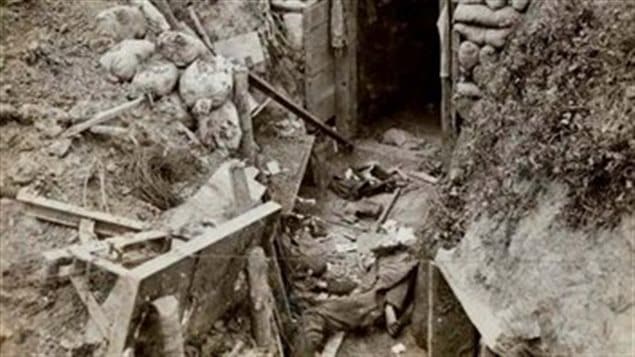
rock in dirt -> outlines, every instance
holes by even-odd
[[[466,70],[470,70],[479,63],[479,57],[480,49],[477,45],[469,41],[465,41],[461,43],[458,52],[458,59],[461,66]]]
[[[100,64],[108,71],[110,75],[115,76],[118,80],[125,81],[131,80],[136,73],[141,63],[151,56],[155,51],[155,46],[152,42],[145,40],[124,40],[103,55],[100,59]]]
[[[55,156],[62,158],[65,157],[70,150],[72,143],[72,139],[68,138],[64,138],[66,139],[61,139],[54,142],[48,147],[48,153]]]
[[[197,59],[207,54],[207,50],[203,42],[194,36],[180,32],[174,31],[166,31],[161,34],[158,39],[158,50],[164,57],[180,67],[185,67],[189,65]]]
[[[630,86],[626,88],[625,93],[626,98],[630,100],[634,100],[635,98],[635,86]]]
[[[198,117],[198,135],[201,142],[207,147],[211,149],[221,149],[236,150],[239,148],[242,135],[237,109],[231,101],[226,101],[226,103],[219,108],[211,111],[209,114]]]
[[[231,63],[221,56],[197,60],[189,66],[181,76],[179,84],[179,92],[183,100],[188,107],[192,108],[197,101],[203,99],[211,100],[211,109],[217,108],[226,102],[230,95],[233,87],[232,67]]]
[[[38,168],[37,164],[27,157],[23,156],[16,162],[9,167],[8,171],[9,177],[13,183],[20,185],[25,185],[31,183],[37,176],[38,172]]]
[[[154,33],[158,34],[162,32],[170,30],[170,26],[168,22],[161,12],[154,6],[150,0],[131,0],[130,3],[140,8],[144,15],[148,25],[149,30]]]
[[[147,26],[146,20],[141,10],[135,6],[116,6],[100,12],[96,17],[97,27],[97,32],[102,35],[114,38],[117,42],[125,39],[140,38],[144,36],[146,32]]]
[[[22,124],[30,124],[29,122],[25,122],[25,118],[21,115],[17,108],[10,104],[6,103],[0,103],[0,125],[6,124],[6,123],[11,121],[15,121]]]
[[[178,69],[173,63],[165,61],[158,62],[154,62],[147,65],[133,77],[132,83],[133,93],[137,94],[146,93],[161,97],[172,92],[178,80]]]

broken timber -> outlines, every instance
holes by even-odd
[[[258,347],[266,348],[270,348],[275,345],[276,341],[274,334],[274,315],[273,311],[274,303],[273,295],[267,279],[268,273],[267,259],[262,247],[255,247],[248,254],[247,268],[252,324],[253,335]]]
[[[247,247],[259,240],[264,228],[269,224],[271,219],[275,219],[281,207],[273,202],[268,202],[214,228],[168,252],[126,272],[116,287],[122,288],[125,284],[128,289],[122,297],[121,292],[116,292],[117,296],[107,299],[106,311],[118,311],[114,326],[110,329],[108,355],[119,356],[125,349],[131,322],[138,310],[134,307],[144,301],[150,301],[166,295],[175,295],[181,304],[190,301],[190,297],[194,297],[195,304],[192,308],[192,319],[188,321],[188,330],[194,335],[206,333],[213,322],[223,314],[233,298],[227,294],[232,291],[234,280],[245,264],[245,254]]]
[[[140,105],[144,101],[145,97],[141,96],[131,101],[127,102],[115,107],[99,113],[90,119],[75,125],[70,128],[65,132],[62,135],[63,138],[71,137],[91,128],[96,125],[102,124],[113,119],[117,117],[121,114]]]
[[[256,74],[250,72],[249,75],[250,84],[254,87],[270,97],[307,123],[316,127],[347,149],[353,149],[354,145],[351,141],[341,135],[333,129],[325,124],[318,118],[279,92],[267,82]]]
[[[148,229],[148,224],[140,221],[112,215],[104,212],[88,210],[81,207],[53,200],[30,194],[23,190],[18,193],[16,200],[26,205],[29,209],[29,213],[39,219],[75,228],[79,228],[82,219],[87,219],[95,222],[94,232],[98,234],[108,236],[113,236],[129,232],[136,232]]]

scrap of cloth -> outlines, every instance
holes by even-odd
[[[377,276],[374,286],[366,292],[354,294],[349,296],[330,299],[306,311],[303,317],[304,328],[307,340],[313,346],[318,346],[322,344],[326,335],[339,331],[348,331],[366,328],[375,324],[383,315],[384,307],[386,303],[393,305],[399,312],[406,309],[408,293],[412,290],[413,275],[416,270],[417,262],[406,254],[403,254],[379,261],[376,272]]]

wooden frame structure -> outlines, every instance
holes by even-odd
[[[306,61],[305,82],[305,94],[307,109],[318,117],[325,121],[335,117],[337,131],[349,139],[355,137],[358,127],[358,60],[359,0],[341,0],[344,9],[345,47],[338,50],[331,49],[329,23],[332,0],[320,0],[308,5],[303,11],[303,20],[304,56]],[[441,110],[441,123],[445,143],[451,143],[456,133],[456,114],[452,104],[452,94],[458,75],[458,65],[456,57],[458,42],[458,34],[452,30],[451,19],[456,0],[439,0],[439,15],[446,9],[448,14],[447,26],[444,30],[448,35],[442,46],[440,55],[445,57],[449,63],[449,73],[441,73],[439,79],[442,91]]]
[[[139,314],[144,303],[169,295],[176,297],[183,315],[188,310],[187,328],[190,335],[204,334],[213,322],[223,314],[233,303],[235,291],[234,285],[239,273],[244,269],[247,258],[246,252],[253,246],[262,245],[268,248],[272,246],[281,206],[271,201],[252,208],[244,206],[247,211],[238,212],[238,216],[216,227],[210,228],[191,240],[175,245],[176,240],[165,231],[157,230],[130,233],[141,227],[137,221],[127,221],[122,218],[85,210],[79,207],[23,193],[18,194],[18,200],[29,205],[29,212],[39,218],[51,222],[80,227],[81,217],[88,216],[96,219],[95,226],[117,223],[115,231],[127,230],[128,234],[112,237],[101,241],[93,240],[44,253],[44,257],[50,265],[47,269],[47,276],[69,277],[91,317],[89,321],[108,341],[107,355],[120,357],[124,351],[128,342],[132,323]],[[167,241],[168,251],[131,268],[109,259],[108,254],[123,252],[130,247]],[[94,268],[116,275],[117,279],[105,302],[100,305],[94,297],[84,274]],[[285,295],[277,289],[283,288],[280,276],[275,276],[277,296]],[[65,264],[69,268],[64,274],[59,273],[59,267]]]

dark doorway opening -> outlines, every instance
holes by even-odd
[[[422,126],[433,131],[440,131],[440,116],[441,86],[439,77],[440,47],[436,24],[439,14],[438,0],[359,0],[358,61],[358,90],[360,122],[362,131],[369,126],[376,127],[397,126],[407,130],[417,130]]]

